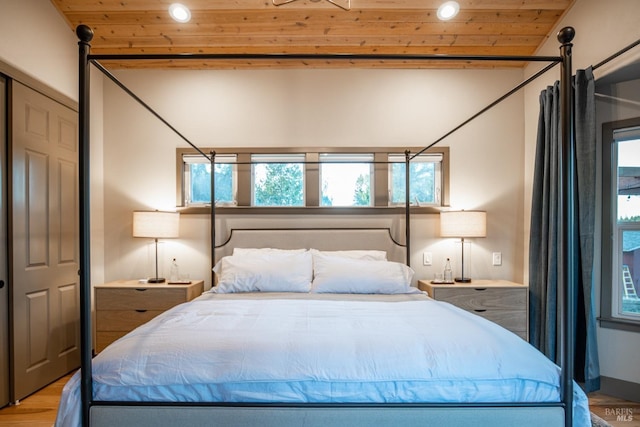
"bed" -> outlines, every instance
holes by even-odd
[[[433,300],[411,285],[413,271],[403,263],[387,260],[386,250],[346,250],[334,251],[258,248],[236,248],[230,256],[224,256],[216,267],[218,285],[193,301],[175,307],[112,344],[95,358],[93,365],[94,398],[101,401],[212,402],[231,404],[263,404],[262,411],[250,410],[241,423],[235,418],[234,425],[324,425],[325,420],[309,423],[299,414],[286,414],[294,419],[285,421],[279,415],[261,414],[276,410],[272,405],[316,405],[299,410],[321,409],[324,404],[359,405],[356,420],[340,414],[343,425],[400,425],[398,416],[414,419],[402,421],[402,425],[442,425],[440,418],[416,416],[421,404],[456,403],[482,404],[560,402],[559,368],[520,337],[491,322],[449,304]],[[64,389],[57,427],[80,426],[80,374],[76,374]],[[361,405],[403,405],[409,402],[418,406],[400,415],[391,412],[385,423],[360,416]],[[587,398],[578,387],[574,388],[574,426],[590,425]],[[117,416],[110,425],[133,425]],[[228,425],[221,420],[208,420],[206,425]],[[473,412],[465,422],[480,425]],[[336,230],[315,230],[328,236]],[[537,412],[536,423],[546,416]],[[252,230],[244,234],[255,235],[262,231]],[[365,234],[377,230],[353,230]],[[147,425],[157,425],[156,417]]]
[[[104,59],[128,59],[118,55],[90,56],[91,28],[78,26],[80,58],[80,210],[81,368],[65,388],[56,426],[174,426],[206,425],[225,426],[443,426],[483,425],[500,426],[589,426],[587,399],[573,381],[573,327],[575,315],[575,265],[570,260],[574,230],[570,214],[574,201],[572,183],[571,58],[572,28],[563,29],[559,35],[561,57],[456,57],[461,60],[524,60],[560,63],[563,94],[562,130],[566,147],[562,218],[566,220],[559,255],[563,269],[560,278],[564,315],[560,327],[563,360],[559,368],[517,336],[489,322],[444,303],[431,300],[410,285],[408,266],[397,260],[352,259],[321,252],[359,249],[288,243],[278,248],[312,260],[279,264],[269,261],[236,263],[235,247],[221,259],[217,291],[175,308],[119,340],[92,359],[89,200],[89,67],[91,63],[117,82],[97,61]],[[292,289],[281,289],[280,276],[265,281],[265,271],[274,273],[273,264],[290,275],[291,266],[308,266],[297,274],[309,282]],[[231,279],[259,276],[225,291],[225,271],[231,267],[244,271]],[[410,209],[407,190],[404,257],[409,260]],[[318,276],[339,270],[335,278],[319,292]],[[212,260],[216,251],[215,206],[211,206]],[[180,59],[194,56],[136,55],[130,59]],[[391,274],[392,284],[385,283],[374,289],[370,284]],[[374,272],[365,277],[357,274],[345,289],[344,278],[360,272]],[[330,259],[324,270],[317,251]],[[421,58],[427,60],[453,59],[438,55]],[[354,56],[340,55],[340,59],[357,60]],[[251,249],[264,250],[264,245],[256,245]],[[295,55],[282,55],[283,59],[300,57]],[[256,375],[241,378],[239,373]],[[214,60],[216,55],[201,55]]]

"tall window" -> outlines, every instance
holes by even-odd
[[[603,307],[603,314],[608,317],[640,323],[640,125],[637,126],[614,128],[611,133],[610,150],[604,150],[603,173],[603,192],[604,196],[603,223],[603,255],[608,259],[603,259],[603,283],[609,283],[611,288],[603,291],[603,301],[610,302],[609,306]],[[605,276],[610,276],[610,283]]]
[[[184,172],[184,199],[185,206],[201,206],[211,203],[211,165],[209,161],[201,155],[184,154],[183,156]],[[235,164],[237,157],[236,155],[217,155],[215,161],[215,200],[217,205],[230,206],[237,204],[237,174]]]
[[[253,190],[252,206],[305,206],[304,179],[304,154],[253,154],[251,157]]]
[[[629,316],[640,319],[640,128],[632,128],[614,132],[617,150],[617,182],[616,219],[617,237],[616,241],[618,260],[619,282],[621,286],[617,288],[619,292],[618,305],[618,315]]]
[[[373,154],[366,153],[362,154],[322,153],[320,157],[320,206],[372,206],[373,202]]]
[[[410,181],[410,204],[416,206],[436,206],[441,205],[441,193],[442,181],[441,174],[442,154],[423,154],[411,160],[409,177]],[[389,205],[401,205],[405,204],[406,198],[406,177],[405,172],[406,166],[404,154],[389,154],[389,161],[391,163],[389,170],[390,177],[389,178]]]

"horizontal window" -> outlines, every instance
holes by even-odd
[[[394,152],[394,148],[330,148],[320,151],[302,148],[217,148],[215,158],[215,206],[228,207],[320,207],[324,208],[341,207],[376,207],[403,206],[405,202],[405,155]],[[410,161],[411,206],[445,206],[448,202],[448,147],[430,150]],[[187,207],[209,206],[211,202],[210,186],[211,174],[211,163],[207,158],[191,149],[179,148],[177,152],[177,205]]]

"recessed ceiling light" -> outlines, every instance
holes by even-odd
[[[438,8],[437,15],[440,20],[448,20],[454,17],[458,14],[460,6],[456,1],[447,1]]]
[[[178,22],[185,23],[189,21],[191,17],[190,11],[187,7],[183,5],[178,3],[174,3],[169,6],[169,13],[172,18]]]

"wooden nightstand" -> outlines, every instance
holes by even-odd
[[[202,294],[204,284],[203,280],[195,280],[188,284],[169,284],[165,283],[155,284],[141,283],[137,280],[120,280],[95,286],[96,328],[96,352],[102,351],[107,345],[166,310],[181,303],[189,301]]]
[[[442,284],[433,284],[429,281],[421,280],[417,283],[420,289],[427,292],[432,299],[448,302],[467,311],[474,313],[494,322],[515,333],[524,339],[528,341],[528,289],[525,285],[503,280],[474,280],[470,283]]]

